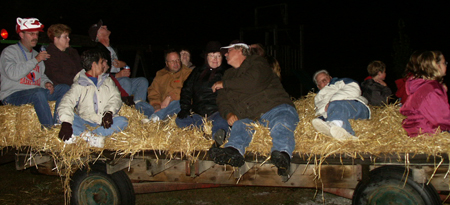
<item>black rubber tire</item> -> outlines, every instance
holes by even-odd
[[[352,204],[356,205],[377,204],[400,204],[404,205],[411,204],[435,205],[442,204],[440,197],[432,184],[427,185],[415,182],[411,177],[412,172],[409,173],[406,184],[405,185],[404,173],[406,169],[402,166],[384,166],[370,171],[370,180],[366,183],[360,181],[355,189],[352,200]]]
[[[106,174],[106,165],[102,163],[90,164],[90,170],[85,169],[79,170],[72,176],[71,185],[72,194],[71,199],[71,204],[100,204],[129,205],[135,204],[135,196],[132,184],[130,180],[124,171],[119,171],[112,174]]]

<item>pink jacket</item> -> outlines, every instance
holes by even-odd
[[[440,83],[434,80],[419,79],[409,78],[406,82],[406,91],[409,97],[400,109],[400,113],[406,116],[407,118],[403,120],[403,127],[407,132],[410,137],[414,137],[422,133],[435,133],[438,126],[443,131],[450,131],[450,108],[446,91]]]

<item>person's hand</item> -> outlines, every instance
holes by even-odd
[[[107,129],[110,128],[113,123],[112,111],[111,113],[110,111],[108,112],[104,115],[102,119],[102,123],[101,125],[105,128]]]
[[[122,70],[115,74],[116,79],[117,78],[124,77],[129,77],[131,75],[131,71],[128,69],[122,69]]]
[[[51,55],[46,52],[48,51],[41,51],[35,58],[37,59],[38,63],[45,60],[49,59]]]
[[[73,132],[72,126],[71,124],[67,122],[63,122],[61,125],[61,127],[60,131],[58,135],[59,138],[63,141],[69,140],[72,136]]]
[[[229,125],[230,126],[234,126],[232,125],[236,122],[235,121],[239,120],[237,116],[235,114],[231,113],[230,113],[228,114],[227,115],[227,121]]]
[[[47,88],[50,92],[50,94],[53,94],[54,90],[54,87],[52,83],[48,82],[45,84],[46,90]]]
[[[128,106],[132,106],[135,105],[134,98],[133,96],[128,96],[124,97],[121,97],[121,98],[123,102],[124,103]]]
[[[123,61],[117,60],[119,59],[116,59],[112,60],[112,65],[117,68],[121,68],[126,66],[126,63]]]
[[[223,88],[223,82],[221,81],[217,81],[212,87],[212,91],[215,92],[218,90]]]
[[[163,101],[162,103],[161,101],[161,108],[165,108],[170,104],[171,100],[171,96],[167,96]]]
[[[329,105],[329,103],[328,103],[325,108],[325,112],[327,112]]]
[[[190,113],[190,111],[188,110],[183,110],[185,109],[182,110],[177,114],[177,118],[182,119],[186,118]]]

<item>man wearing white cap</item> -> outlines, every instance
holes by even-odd
[[[297,112],[289,96],[284,89],[278,77],[272,70],[266,60],[262,57],[258,55],[251,55],[249,46],[243,42],[233,41],[230,46],[221,48],[227,49],[226,57],[227,61],[234,69],[228,69],[225,73],[221,81],[215,83],[212,87],[213,91],[218,91],[217,103],[219,107],[219,112],[232,128],[228,142],[223,146],[226,148],[211,148],[210,155],[217,164],[228,164],[232,166],[239,167],[245,163],[244,156],[246,147],[250,144],[253,132],[249,129],[250,123],[258,122],[270,128],[270,132],[273,144],[271,156],[271,161],[278,169],[278,174],[284,176],[289,176],[290,160],[295,147],[294,132],[299,119]]]
[[[37,45],[39,32],[43,32],[44,25],[40,23],[38,19],[34,18],[17,18],[16,23],[16,31],[20,37],[19,43],[9,46],[3,50],[0,59],[1,88],[0,97],[4,104],[9,104],[18,106],[29,103],[33,104],[37,115],[42,126],[49,127],[57,123],[57,108],[62,97],[70,88],[68,85],[62,84],[54,86],[45,74],[45,66],[43,61],[51,57],[46,51],[38,52],[32,49]],[[56,101],[54,119],[52,116],[48,101]]]

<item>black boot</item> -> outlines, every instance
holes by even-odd
[[[283,176],[288,176],[290,168],[290,157],[286,152],[274,151],[271,154],[271,161],[278,169],[278,175]]]
[[[234,167],[238,167],[242,166],[245,162],[244,158],[239,152],[239,151],[234,148],[230,147],[222,148],[216,147],[212,147],[210,150],[210,156],[214,161],[216,163],[220,165],[228,164]]]

